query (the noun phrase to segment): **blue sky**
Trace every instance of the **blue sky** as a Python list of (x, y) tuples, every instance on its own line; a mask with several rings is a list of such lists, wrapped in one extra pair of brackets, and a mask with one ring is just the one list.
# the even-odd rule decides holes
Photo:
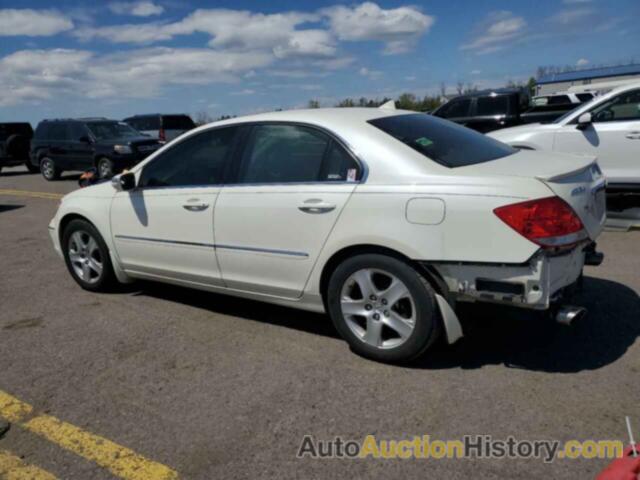
[(309, 99), (318, 99), (323, 106), (331, 106), (344, 97), (394, 97), (406, 91), (421, 95), (438, 92), (443, 81), (452, 94), (458, 81), (482, 87), (503, 86), (508, 80), (526, 81), (540, 65), (570, 65), (582, 67), (640, 60), (640, 2), (636, 0), (550, 0), (526, 1), (470, 0), (409, 2), (395, 1), (348, 3), (273, 0), (269, 2), (229, 1), (205, 2), (168, 0), (81, 2), (67, 0), (53, 2), (0, 0), (0, 121), (25, 120), (35, 123), (43, 118), (99, 115), (118, 118), (141, 112), (205, 112), (212, 117), (305, 106)]

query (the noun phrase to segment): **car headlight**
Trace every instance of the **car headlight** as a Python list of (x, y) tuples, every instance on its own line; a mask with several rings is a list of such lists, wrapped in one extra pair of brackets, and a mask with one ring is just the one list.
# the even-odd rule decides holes
[(126, 145), (116, 145), (114, 146), (114, 150), (116, 153), (123, 154), (131, 154), (132, 152), (132, 150), (130, 146)]

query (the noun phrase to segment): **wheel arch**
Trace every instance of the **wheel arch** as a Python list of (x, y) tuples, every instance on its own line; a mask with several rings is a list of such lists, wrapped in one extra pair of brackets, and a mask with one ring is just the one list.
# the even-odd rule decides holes
[(358, 244), (343, 248), (333, 253), (323, 267), (320, 277), (320, 292), (326, 311), (327, 309), (326, 303), (327, 293), (330, 277), (337, 267), (345, 260), (356, 255), (367, 254), (378, 254), (390, 256), (406, 263), (413, 267), (416, 271), (420, 272), (429, 283), (436, 293), (442, 295), (445, 299), (449, 300), (450, 295), (445, 282), (435, 269), (431, 268), (428, 264), (411, 259), (399, 251), (383, 246), (372, 244)]
[(87, 217), (77, 213), (66, 213), (59, 221), (58, 233), (59, 241), (62, 246), (63, 235), (66, 228), (71, 221), (76, 220), (82, 220), (87, 222), (90, 224), (100, 232), (100, 231), (94, 222), (93, 222)]

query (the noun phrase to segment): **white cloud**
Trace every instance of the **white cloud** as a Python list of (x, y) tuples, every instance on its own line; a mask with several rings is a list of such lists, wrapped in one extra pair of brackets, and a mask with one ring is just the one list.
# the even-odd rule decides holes
[(590, 63), (588, 59), (582, 58), (581, 58), (576, 62), (576, 66), (581, 67), (588, 65)]
[(485, 54), (494, 52), (504, 48), (523, 36), (526, 31), (527, 24), (523, 17), (516, 16), (511, 12), (507, 11), (491, 12), (487, 17), (480, 25), (474, 38), (468, 43), (462, 45), (460, 50), (468, 50), (476, 52), (478, 54)]
[(550, 23), (565, 27), (580, 24), (587, 18), (592, 16), (595, 12), (595, 10), (591, 8), (578, 8), (576, 9), (568, 9), (562, 10), (550, 16), (548, 20)]
[(126, 2), (113, 2), (108, 4), (108, 7), (113, 13), (121, 15), (129, 15), (141, 17), (145, 17), (162, 14), (165, 9), (160, 5), (156, 4), (152, 1), (142, 0), (144, 1)]
[(0, 9), (0, 36), (16, 36), (20, 35), (29, 36), (51, 36), (69, 30), (73, 28), (73, 22), (67, 17), (55, 10), (13, 9)]
[(481, 74), (481, 70), (475, 69), (477, 70), (473, 70), (469, 73), (471, 73), (471, 75), (477, 75)]
[(382, 9), (376, 3), (366, 2), (354, 7), (336, 6), (324, 9), (320, 12), (327, 17), (332, 31), (342, 40), (353, 41), (374, 40), (384, 42), (385, 46), (383, 53), (391, 54), (406, 52), (412, 47), (420, 36), (428, 32), (435, 21), (434, 17), (424, 14), (418, 8), (406, 6), (393, 9)]
[(171, 85), (202, 85), (211, 83), (236, 81), (243, 73), (266, 66), (272, 62), (272, 57), (258, 52), (217, 52), (210, 49), (178, 49), (156, 47), (98, 56), (89, 51), (56, 49), (50, 50), (25, 50), (16, 52), (0, 59), (0, 84), (6, 87), (0, 90), (0, 105), (7, 105), (31, 102), (67, 95), (80, 96), (91, 98), (126, 97), (139, 98), (150, 97), (160, 94), (163, 89)]
[(372, 79), (377, 79), (381, 77), (382, 76), (382, 72), (377, 70), (371, 70), (365, 67), (361, 67), (359, 71), (359, 75)]
[(248, 95), (252, 95), (256, 93), (255, 90), (251, 89), (243, 89), (243, 90), (232, 92), (230, 93), (233, 95), (242, 95), (240, 96)]
[(163, 24), (157, 23), (148, 23), (144, 24), (126, 24), (102, 27), (84, 27), (74, 30), (73, 35), (82, 41), (88, 41), (94, 39), (101, 39), (116, 43), (150, 44), (156, 42), (170, 40), (173, 36), (163, 29)]

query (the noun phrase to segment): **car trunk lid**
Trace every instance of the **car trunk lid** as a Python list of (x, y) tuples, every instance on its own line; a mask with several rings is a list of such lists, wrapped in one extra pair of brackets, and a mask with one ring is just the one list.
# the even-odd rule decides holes
[(595, 239), (603, 229), (606, 218), (606, 211), (605, 178), (597, 164), (595, 157), (521, 150), (513, 155), (496, 160), (463, 168), (470, 174), (493, 175), (502, 175), (534, 178), (542, 182), (555, 194), (571, 206), (582, 222), (590, 238)]

